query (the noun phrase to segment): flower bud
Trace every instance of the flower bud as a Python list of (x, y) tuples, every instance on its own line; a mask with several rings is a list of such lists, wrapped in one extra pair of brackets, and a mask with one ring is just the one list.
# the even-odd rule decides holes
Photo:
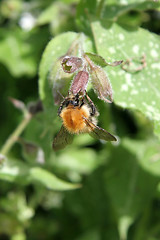
[(88, 72), (86, 71), (79, 71), (74, 78), (71, 86), (70, 91), (71, 92), (75, 95), (80, 92), (84, 94), (85, 91), (87, 87), (89, 76)]
[(17, 99), (10, 97), (9, 98), (9, 99), (14, 106), (16, 108), (22, 111), (23, 112), (27, 111), (26, 110), (26, 107), (24, 103), (21, 101)]
[[(113, 101), (112, 92), (112, 88), (109, 80), (104, 70), (99, 66), (95, 65), (92, 61), (87, 55), (91, 56), (94, 60), (100, 63), (104, 66), (109, 65), (101, 56), (95, 54), (91, 54), (87, 53), (89, 54), (85, 55), (84, 56), (90, 67), (90, 73), (92, 85), (95, 92), (97, 93), (98, 97), (99, 98), (105, 101), (110, 103)], [(119, 62), (115, 62), (115, 66), (116, 64), (117, 66), (120, 61)]]
[(99, 98), (107, 102), (111, 103), (113, 101), (112, 92), (112, 88), (109, 80), (106, 74), (103, 69), (97, 66), (92, 66), (91, 71), (91, 77), (92, 85)]
[(77, 57), (69, 56), (65, 56), (63, 59), (61, 65), (62, 63), (62, 67), (64, 71), (64, 72), (68, 73), (72, 73), (79, 69), (82, 65), (82, 59)]

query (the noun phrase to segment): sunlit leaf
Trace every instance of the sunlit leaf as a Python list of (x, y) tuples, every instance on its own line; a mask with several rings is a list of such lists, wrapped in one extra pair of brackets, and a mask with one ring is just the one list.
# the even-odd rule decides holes
[[(53, 104), (53, 102), (52, 89), (49, 83), (49, 75), (51, 70), (58, 58), (64, 55), (67, 51), (75, 38), (76, 38), (77, 34), (75, 33), (68, 32), (58, 36), (51, 40), (47, 46), (43, 54), (42, 59), (40, 66), (39, 75), (40, 76), (39, 83), (39, 90), (40, 96), (43, 102), (46, 104), (51, 108), (51, 107)], [(65, 41), (65, 45), (64, 43)]]
[[(112, 69), (108, 67), (106, 70), (110, 78), (112, 85), (114, 93), (114, 100), (117, 105), (127, 108), (137, 109), (139, 110), (152, 120), (154, 121), (155, 133), (160, 136), (160, 93), (159, 88), (160, 66), (158, 60), (160, 57), (159, 46), (160, 48), (160, 40), (158, 36), (143, 29), (138, 30), (129, 32), (114, 23), (110, 28), (106, 27), (99, 22), (93, 22), (92, 27), (93, 33), (97, 50), (99, 55), (103, 56), (107, 61), (112, 61), (117, 59), (121, 59), (125, 61), (130, 58), (131, 62), (138, 61), (137, 66), (134, 66), (135, 70), (135, 73), (126, 72), (122, 68), (118, 67)], [(142, 67), (140, 60), (144, 54), (145, 56), (146, 66)], [(141, 67), (140, 71), (136, 72), (137, 67)]]
[(69, 183), (60, 179), (50, 172), (47, 171), (41, 168), (35, 167), (37, 168), (32, 168), (30, 171), (30, 175), (33, 180), (38, 182), (42, 184), (49, 189), (62, 191), (63, 190), (68, 190), (75, 189), (80, 187), (80, 185), (76, 184)]
[(92, 61), (96, 63), (96, 65), (100, 65), (102, 67), (111, 66), (115, 67), (114, 66), (120, 65), (123, 61), (122, 60), (113, 62), (114, 63), (107, 63), (106, 61), (103, 57), (93, 53), (85, 53)]
[[(0, 31), (0, 36), (1, 40), (0, 45), (0, 62), (4, 64), (9, 70), (13, 76), (21, 76), (25, 74), (30, 76), (34, 76), (36, 74), (37, 68), (37, 57), (39, 57), (39, 50), (43, 44), (46, 39), (46, 37), (44, 37), (43, 41), (39, 42), (38, 43), (39, 34), (38, 32), (35, 36), (33, 32), (32, 35), (29, 34), (17, 28), (13, 30), (15, 31), (9, 30), (11, 31), (4, 29), (6, 28), (1, 28)], [(35, 47), (36, 44), (36, 49)]]

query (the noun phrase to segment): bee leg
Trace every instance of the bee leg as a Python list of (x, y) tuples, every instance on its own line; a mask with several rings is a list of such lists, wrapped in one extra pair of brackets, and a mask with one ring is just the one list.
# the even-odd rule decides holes
[(57, 113), (59, 117), (63, 108), (63, 104), (62, 103), (58, 109), (58, 112)]
[(75, 102), (76, 100), (77, 105), (79, 105), (79, 93), (77, 93), (75, 97)]
[(84, 105), (84, 101), (83, 100), (79, 107), (79, 109)]
[(82, 96), (81, 103), (79, 107), (79, 109), (85, 104), (84, 97), (85, 96)]
[(95, 106), (93, 102), (88, 95), (86, 91), (86, 97), (88, 101), (91, 108), (91, 116), (92, 116), (96, 115), (97, 111)]
[(59, 106), (57, 113), (59, 117), (63, 108), (66, 104), (67, 100), (66, 102), (66, 98), (61, 104), (60, 107)]
[[(84, 101), (84, 96), (81, 95), (81, 91), (80, 91), (75, 95), (75, 99), (77, 103), (78, 106), (79, 104), (79, 109), (83, 106), (85, 102)], [(80, 99), (80, 95), (82, 98), (83, 99)], [(82, 101), (81, 102), (81, 103), (78, 102)]]

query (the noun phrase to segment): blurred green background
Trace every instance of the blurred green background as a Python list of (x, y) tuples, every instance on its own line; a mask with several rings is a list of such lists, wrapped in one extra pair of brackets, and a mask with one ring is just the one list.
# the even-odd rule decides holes
[[(59, 1), (49, 0), (0, 0), (0, 92), (1, 100), (0, 123), (0, 144), (1, 148), (0, 163), (0, 240), (36, 240), (52, 239), (61, 240), (160, 240), (160, 107), (160, 50), (160, 1), (124, 0), (63, 0)], [(58, 69), (57, 59), (65, 53), (77, 36), (85, 51), (96, 53), (105, 58), (108, 63), (122, 59), (125, 63), (128, 59), (131, 64), (124, 70), (120, 66), (104, 68), (112, 84), (114, 96), (114, 103), (108, 104), (98, 99), (90, 85), (87, 92), (96, 105), (100, 113), (98, 125), (117, 136), (119, 142), (114, 144), (92, 139), (89, 135), (85, 134), (74, 137), (73, 144), (55, 153), (51, 147), (53, 138), (60, 129), (61, 122), (57, 115), (58, 106), (54, 105), (52, 94), (52, 85), (56, 78)], [(145, 66), (141, 59), (145, 56)], [(41, 99), (43, 106), (43, 112), (39, 100)]]

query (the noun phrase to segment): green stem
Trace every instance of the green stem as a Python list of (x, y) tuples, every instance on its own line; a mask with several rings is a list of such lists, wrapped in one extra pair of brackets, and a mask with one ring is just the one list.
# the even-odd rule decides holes
[(33, 116), (29, 113), (28, 112), (22, 121), (17, 127), (15, 130), (9, 137), (6, 141), (1, 150), (1, 154), (4, 155), (6, 155), (10, 150), (17, 140), (18, 138), (26, 127), (30, 121), (32, 117)]
[(145, 209), (142, 215), (136, 228), (135, 233), (133, 236), (133, 239), (138, 240), (145, 239), (148, 237), (146, 237), (148, 233), (147, 231), (147, 227), (151, 212), (151, 206), (152, 205), (148, 204)]
[(101, 17), (104, 6), (104, 2), (106, 2), (104, 0), (100, 0), (100, 2), (97, 9), (96, 14), (96, 15), (99, 19)]

